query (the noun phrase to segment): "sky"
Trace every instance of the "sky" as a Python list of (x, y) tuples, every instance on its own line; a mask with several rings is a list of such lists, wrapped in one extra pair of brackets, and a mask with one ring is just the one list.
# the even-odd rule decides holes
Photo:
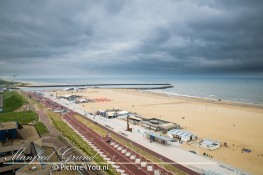
[(182, 75), (186, 74), (197, 75), (247, 75), (263, 77), (263, 1), (259, 0), (149, 0), (47, 0), (25, 0), (21, 1), (13, 0), (2, 1), (0, 3), (0, 77), (12, 75), (16, 73), (23, 77), (76, 76), (117, 75)]

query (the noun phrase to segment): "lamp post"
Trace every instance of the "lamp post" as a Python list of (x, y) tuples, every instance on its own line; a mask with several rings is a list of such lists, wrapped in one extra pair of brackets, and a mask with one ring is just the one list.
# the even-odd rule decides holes
[(163, 158), (161, 156), (160, 160), (161, 158), (161, 166), (163, 172)]
[(0, 113), (3, 112), (3, 96), (4, 95), (0, 94)]
[(199, 141), (197, 144), (197, 152), (196, 152), (198, 156), (199, 152)]
[(133, 151), (133, 146), (132, 142), (130, 142), (131, 146), (131, 150)]
[(15, 74), (13, 75), (14, 79), (14, 89), (15, 87), (15, 77), (19, 74)]

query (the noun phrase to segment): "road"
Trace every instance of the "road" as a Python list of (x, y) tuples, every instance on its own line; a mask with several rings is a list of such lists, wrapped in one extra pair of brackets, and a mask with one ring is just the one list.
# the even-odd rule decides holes
[[(115, 140), (111, 138), (111, 143), (105, 142), (110, 138), (106, 137), (102, 138), (101, 136), (85, 125), (72, 116), (76, 113), (72, 112), (68, 113), (70, 114), (66, 114), (65, 113), (64, 118), (74, 129), (78, 130), (79, 133), (87, 139), (104, 153), (107, 157), (111, 158), (111, 161), (114, 162), (119, 165), (121, 169), (125, 170), (126, 175), (127, 174), (134, 175), (152, 175), (155, 173), (152, 171), (147, 171), (147, 167), (148, 167), (155, 170), (160, 171), (160, 174), (164, 174), (171, 175), (174, 173), (169, 172), (164, 169), (163, 169), (156, 164), (151, 163), (151, 162), (142, 156), (135, 152), (129, 148), (119, 143)], [(141, 162), (147, 162), (145, 167), (141, 167)], [(136, 164), (135, 162), (135, 158), (140, 159), (140, 163)], [(126, 156), (126, 153), (129, 153), (130, 156)], [(122, 150), (125, 150), (125, 152), (122, 153)], [(130, 158), (133, 157), (133, 159)]]

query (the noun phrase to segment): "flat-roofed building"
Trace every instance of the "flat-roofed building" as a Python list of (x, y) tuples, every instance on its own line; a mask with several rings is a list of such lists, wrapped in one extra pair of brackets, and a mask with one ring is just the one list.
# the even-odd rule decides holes
[(78, 103), (86, 103), (90, 102), (90, 100), (83, 98), (79, 99), (75, 102)]
[(75, 95), (63, 95), (65, 96), (61, 96), (58, 98), (63, 98), (67, 100), (72, 102), (76, 102), (77, 100), (77, 96)]
[(106, 111), (105, 116), (105, 117), (110, 119), (111, 118), (116, 118), (117, 116), (117, 112), (115, 111)]
[(144, 136), (150, 140), (151, 141), (158, 142), (164, 144), (170, 144), (170, 143), (172, 140), (172, 138), (167, 137), (155, 132), (147, 131), (145, 131), (144, 134)]
[(144, 119), (141, 117), (132, 115), (132, 116), (129, 117), (129, 121), (133, 124), (138, 124)]
[(0, 133), (1, 137), (0, 146), (0, 174), (5, 174), (5, 173), (14, 171), (20, 168), (24, 164), (7, 164), (11, 162), (11, 158), (22, 148), (25, 150), (19, 155), (22, 156), (31, 155), (36, 155), (36, 153), (34, 149), (34, 144), (42, 144), (42, 142), (41, 138), (36, 129), (34, 125), (20, 125), (16, 122), (4, 122), (0, 123)]
[(146, 128), (149, 129), (153, 130), (158, 131), (166, 132), (172, 129), (179, 128), (180, 128), (180, 125), (163, 120), (161, 120), (156, 118), (152, 118), (150, 119), (144, 119), (141, 121), (140, 122), (141, 125)]
[(214, 150), (220, 148), (220, 141), (217, 141), (209, 139), (205, 139), (200, 142), (201, 147), (209, 150)]
[(105, 112), (107, 112), (103, 110), (99, 110), (98, 111), (97, 110), (95, 114), (97, 115), (104, 116), (105, 116)]
[(120, 118), (125, 118), (129, 116), (130, 115), (129, 112), (128, 112), (124, 110), (117, 109), (114, 109), (110, 110), (102, 111), (104, 110), (99, 110), (95, 113), (98, 115), (100, 115), (107, 118), (112, 119), (110, 118), (115, 118), (119, 117)]
[(16, 135), (16, 130), (18, 127), (17, 122), (13, 121), (14, 122), (4, 122), (0, 123), (0, 141), (3, 141), (12, 139), (16, 139), (17, 133)]
[[(23, 166), (18, 170), (16, 171), (16, 175), (50, 175), (50, 173), (52, 170), (52, 164), (47, 164), (45, 163), (52, 162), (60, 162), (61, 160), (61, 159), (53, 147), (44, 146), (40, 146), (35, 144), (35, 149), (37, 153), (38, 154), (42, 156), (47, 156), (50, 158), (47, 160), (36, 160), (31, 164), (27, 164)], [(66, 172), (65, 174), (67, 174)]]
[(170, 138), (171, 137), (176, 138), (184, 142), (190, 141), (192, 140), (196, 140), (197, 138), (198, 137), (194, 134), (190, 132), (179, 129), (175, 129), (168, 131), (167, 134)]
[(129, 116), (131, 114), (129, 112), (124, 110), (119, 110), (121, 111), (117, 111), (116, 114), (117, 116), (116, 117), (124, 118), (123, 117), (125, 118)]
[(43, 96), (45, 94), (43, 92), (39, 91), (35, 91), (33, 94), (37, 96)]

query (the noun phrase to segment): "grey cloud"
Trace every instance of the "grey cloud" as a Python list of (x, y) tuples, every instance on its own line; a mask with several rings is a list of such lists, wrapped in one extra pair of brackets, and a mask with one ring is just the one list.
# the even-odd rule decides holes
[(7, 75), (16, 72), (27, 75), (31, 74), (38, 75), (67, 74), (108, 74), (122, 72), (129, 74), (153, 73), (168, 74), (186, 73), (205, 74), (222, 73), (263, 74), (263, 68), (263, 37), (263, 23), (261, 19), (263, 15), (263, 2), (257, 0), (209, 1), (202, 0), (198, 1), (191, 0), (161, 1), (146, 0), (142, 1), (137, 0), (125, 1), (120, 0), (94, 1), (77, 0), (57, 1), (34, 1), (30, 0), (20, 1), (0, 1), (0, 75)]

